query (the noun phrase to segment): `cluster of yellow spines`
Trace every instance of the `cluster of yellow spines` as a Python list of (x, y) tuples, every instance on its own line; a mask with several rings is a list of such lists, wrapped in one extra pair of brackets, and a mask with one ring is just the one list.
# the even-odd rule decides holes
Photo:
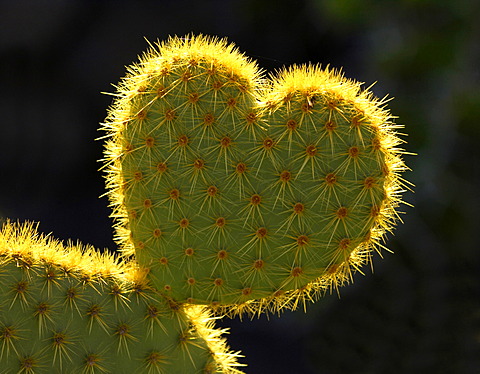
[(372, 94), (337, 71), (313, 65), (293, 66), (267, 78), (255, 63), (225, 41), (200, 35), (174, 38), (150, 48), (120, 82), (103, 129), (106, 133), (104, 167), (121, 256), (102, 254), (92, 248), (70, 244), (66, 246), (49, 237), (38, 234), (33, 226), (7, 223), (0, 234), (0, 371), (7, 373), (239, 373), (238, 354), (227, 349), (221, 330), (215, 330), (209, 313), (256, 314), (292, 309), (352, 280), (352, 273), (371, 260), (372, 252), (382, 249), (381, 238), (394, 226), (405, 183), (399, 174), (406, 169), (392, 116)]

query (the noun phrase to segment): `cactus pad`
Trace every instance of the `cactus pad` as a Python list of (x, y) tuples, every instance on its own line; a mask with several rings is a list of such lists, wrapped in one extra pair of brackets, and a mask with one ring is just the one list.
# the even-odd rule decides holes
[(213, 329), (211, 320), (201, 307), (184, 309), (162, 297), (149, 287), (141, 274), (136, 271), (133, 264), (119, 263), (107, 255), (101, 255), (95, 250), (74, 245), (65, 246), (51, 238), (39, 235), (30, 224), (21, 226), (7, 223), (0, 234), (0, 373), (40, 373), (179, 373), (240, 373), (236, 368), (236, 354), (227, 351), (220, 331)]
[(147, 272), (152, 285), (166, 297), (181, 303), (206, 304), (236, 313), (292, 308), (326, 290), (350, 282), (353, 271), (369, 261), (373, 250), (380, 250), (379, 240), (393, 225), (403, 186), (399, 173), (405, 170), (393, 121), (382, 101), (376, 99), (357, 82), (349, 80), (337, 71), (310, 65), (294, 66), (266, 79), (253, 62), (224, 40), (199, 36), (171, 39), (152, 48), (134, 65), (130, 66), (127, 76), (121, 81), (104, 127), (109, 138), (106, 148), (107, 183), (117, 225), (117, 238), (126, 256), (134, 252), (140, 266)]

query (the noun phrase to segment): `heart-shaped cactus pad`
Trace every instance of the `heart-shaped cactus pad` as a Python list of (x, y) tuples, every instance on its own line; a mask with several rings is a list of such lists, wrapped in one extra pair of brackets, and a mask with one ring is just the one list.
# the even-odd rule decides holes
[(398, 175), (405, 169), (393, 120), (382, 100), (376, 99), (357, 82), (347, 79), (338, 71), (313, 65), (293, 66), (267, 78), (255, 63), (225, 41), (203, 36), (191, 36), (183, 38), (175, 37), (151, 47), (129, 71), (117, 88), (116, 97), (104, 126), (108, 139), (106, 147), (107, 185), (117, 224), (117, 238), (126, 254), (135, 253), (138, 263), (148, 270), (151, 284), (176, 302), (200, 303), (229, 308), (237, 313), (292, 308), (326, 290), (349, 282), (353, 271), (370, 260), (372, 252), (381, 248), (379, 241), (396, 221), (396, 212), (404, 182)]

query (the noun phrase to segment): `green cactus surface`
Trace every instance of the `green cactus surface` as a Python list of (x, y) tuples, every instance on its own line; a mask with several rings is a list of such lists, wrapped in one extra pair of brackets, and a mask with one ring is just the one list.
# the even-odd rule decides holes
[(352, 270), (369, 261), (372, 250), (393, 222), (401, 188), (398, 173), (404, 169), (391, 116), (368, 91), (362, 91), (360, 83), (345, 79), (340, 73), (313, 65), (293, 66), (266, 80), (254, 63), (224, 41), (201, 36), (171, 39), (146, 53), (119, 85), (116, 99), (104, 126), (111, 138), (107, 143), (108, 185), (118, 224), (117, 236), (126, 253), (134, 251), (139, 264), (149, 271), (149, 278), (159, 291), (180, 302), (207, 304), (237, 313), (296, 307), (300, 301), (314, 298), (315, 294), (350, 281)]
[(312, 65), (292, 66), (267, 77), (252, 61), (223, 39), (191, 35), (152, 45), (120, 82), (102, 130), (106, 131), (104, 166), (120, 254), (104, 254), (79, 244), (65, 244), (38, 233), (34, 225), (6, 222), (0, 234), (0, 373), (169, 373), (241, 373), (237, 354), (227, 347), (222, 330), (215, 330), (212, 319), (220, 315), (254, 315), (294, 308), (352, 281), (352, 275), (384, 247), (381, 241), (398, 219), (397, 210), (406, 182), (399, 176), (405, 169), (396, 126), (383, 101), (375, 98), (357, 82), (345, 78), (339, 71)]

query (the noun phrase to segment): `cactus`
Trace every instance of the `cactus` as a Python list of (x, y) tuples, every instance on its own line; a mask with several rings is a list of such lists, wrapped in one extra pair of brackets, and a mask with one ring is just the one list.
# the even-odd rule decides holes
[(286, 307), (292, 308), (330, 287), (336, 287), (350, 280), (351, 272), (370, 259), (370, 253), (393, 223), (401, 185), (397, 173), (405, 168), (395, 147), (399, 144), (390, 115), (370, 93), (360, 89), (360, 84), (346, 79), (338, 72), (312, 65), (290, 67), (269, 80), (264, 79), (254, 63), (225, 42), (201, 37), (173, 38), (145, 54), (119, 85), (116, 99), (104, 127), (110, 139), (106, 147), (108, 192), (117, 222), (117, 238), (123, 251), (135, 254), (139, 264), (148, 271), (153, 285), (166, 296), (183, 303), (206, 304), (230, 314), (258, 313), (264, 310), (278, 311)]
[(352, 280), (352, 273), (370, 261), (373, 252), (384, 248), (380, 241), (398, 219), (396, 210), (406, 183), (399, 175), (405, 169), (395, 125), (383, 102), (337, 71), (313, 65), (293, 66), (267, 78), (255, 63), (224, 40), (202, 36), (175, 37), (150, 48), (120, 83), (103, 129), (106, 133), (104, 167), (121, 257), (100, 253), (89, 247), (63, 243), (39, 234), (31, 224), (5, 224), (0, 236), (0, 361), (4, 373), (70, 372), (81, 373), (135, 372), (150, 373), (240, 373), (237, 353), (230, 351), (220, 331), (213, 328), (212, 313), (233, 315), (256, 314), (292, 309)]

